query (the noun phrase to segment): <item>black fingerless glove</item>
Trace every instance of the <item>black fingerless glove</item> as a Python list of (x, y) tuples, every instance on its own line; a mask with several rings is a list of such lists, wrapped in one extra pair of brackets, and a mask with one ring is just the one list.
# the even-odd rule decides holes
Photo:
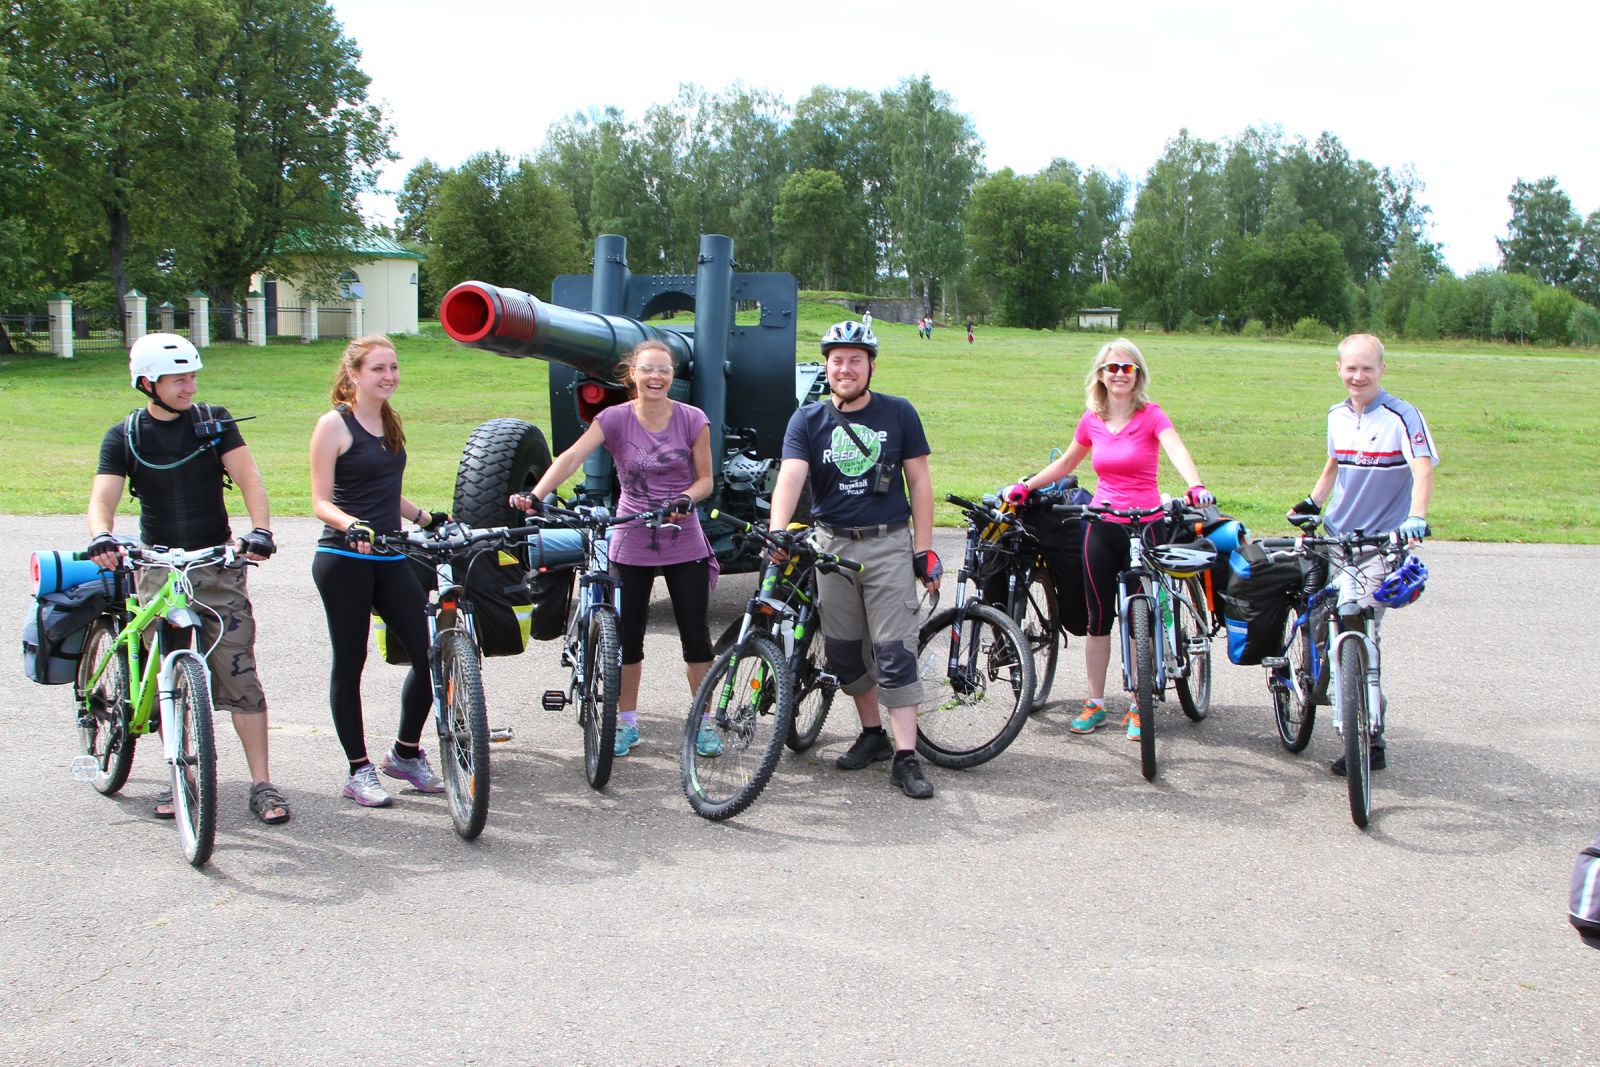
[(1317, 515), (1321, 513), (1321, 506), (1317, 504), (1313, 498), (1309, 496), (1296, 504), (1290, 509), (1290, 513), (1294, 514)]
[(345, 540), (350, 548), (356, 548), (363, 544), (371, 545), (376, 537), (375, 532), (369, 525), (357, 520), (352, 522), (345, 532)]
[(681, 494), (669, 505), (668, 512), (672, 515), (688, 515), (694, 510), (694, 502), (688, 494)]
[(85, 551), (85, 555), (89, 558), (109, 552), (117, 553), (121, 544), (111, 532), (105, 532), (93, 538)]
[(240, 548), (243, 552), (256, 555), (265, 558), (269, 558), (276, 552), (276, 547), (272, 532), (266, 529), (257, 527), (239, 538)]
[(942, 576), (943, 572), (942, 564), (936, 552), (931, 549), (915, 553), (913, 563), (915, 576), (920, 580), (926, 582), (938, 581)]
[(442, 511), (438, 512), (429, 512), (427, 515), (428, 522), (421, 524), (421, 528), (426, 531), (431, 533), (436, 532), (444, 525), (450, 521), (450, 517), (447, 512)]

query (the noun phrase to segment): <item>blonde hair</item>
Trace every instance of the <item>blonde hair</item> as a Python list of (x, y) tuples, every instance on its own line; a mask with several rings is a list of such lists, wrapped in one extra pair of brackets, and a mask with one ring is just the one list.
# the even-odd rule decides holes
[(1108, 391), (1102, 379), (1101, 368), (1108, 356), (1118, 352), (1126, 358), (1122, 361), (1134, 363), (1138, 368), (1132, 399), (1135, 413), (1151, 402), (1148, 393), (1149, 373), (1143, 355), (1131, 340), (1118, 338), (1102, 346), (1094, 358), (1085, 380), (1086, 406), (1103, 420), (1109, 415)]
[[(330, 396), (335, 407), (354, 407), (357, 391), (353, 376), (361, 367), (368, 354), (377, 349), (396, 350), (387, 336), (380, 334), (370, 334), (348, 342), (336, 370)], [(383, 444), (391, 452), (398, 452), (406, 442), (400, 418), (386, 399), (380, 409), (383, 431)]]
[(1385, 361), (1385, 351), (1381, 340), (1375, 335), (1368, 333), (1355, 333), (1344, 338), (1337, 348), (1338, 358), (1342, 360), (1343, 356), (1347, 354), (1347, 349), (1359, 345), (1368, 345), (1376, 354), (1381, 366)]
[(654, 339), (647, 339), (635, 346), (624, 360), (616, 366), (616, 377), (628, 390), (630, 397), (637, 395), (637, 387), (634, 379), (633, 368), (638, 358), (643, 354), (650, 351), (657, 351), (665, 355), (674, 368), (674, 378), (676, 371), (676, 358), (669, 347), (662, 341)]

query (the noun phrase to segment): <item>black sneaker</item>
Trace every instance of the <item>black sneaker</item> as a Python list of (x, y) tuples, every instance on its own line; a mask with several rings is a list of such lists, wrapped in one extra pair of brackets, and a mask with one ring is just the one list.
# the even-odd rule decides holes
[[(1373, 746), (1370, 751), (1369, 761), (1371, 770), (1375, 771), (1386, 769), (1386, 748), (1381, 746)], [(1341, 755), (1331, 765), (1330, 769), (1333, 774), (1341, 777), (1346, 776), (1347, 765), (1345, 757)]]
[(894, 748), (886, 733), (863, 731), (847, 751), (836, 759), (836, 766), (843, 770), (853, 770), (862, 769), (870, 763), (891, 759), (894, 754)]
[(932, 798), (935, 789), (925, 776), (919, 760), (914, 756), (904, 759), (897, 759), (893, 765), (891, 776), (891, 783), (899, 788), (909, 797), (917, 799)]

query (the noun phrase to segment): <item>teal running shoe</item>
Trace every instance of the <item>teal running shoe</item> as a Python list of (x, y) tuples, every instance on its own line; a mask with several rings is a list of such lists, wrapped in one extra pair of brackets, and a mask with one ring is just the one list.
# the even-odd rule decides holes
[(1106, 722), (1107, 714), (1103, 705), (1095, 705), (1085, 700), (1080, 715), (1071, 722), (1069, 728), (1073, 733), (1086, 734), (1091, 733)]
[(696, 739), (696, 752), (703, 757), (716, 757), (721, 755), (723, 751), (722, 739), (716, 730), (708, 724), (702, 723)]
[(636, 724), (627, 724), (619, 723), (616, 729), (614, 747), (614, 756), (625, 756), (629, 754), (631, 748), (640, 743), (640, 732)]

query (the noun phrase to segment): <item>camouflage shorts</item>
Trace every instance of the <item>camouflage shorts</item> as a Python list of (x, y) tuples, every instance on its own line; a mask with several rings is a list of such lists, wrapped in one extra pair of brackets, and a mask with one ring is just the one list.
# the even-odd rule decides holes
[[(214, 566), (190, 571), (197, 614), (203, 619), (206, 646), (216, 643), (208, 658), (211, 680), (213, 706), (237, 713), (254, 714), (265, 713), (267, 706), (256, 668), (254, 649), (256, 626), (248, 594), (245, 568), (235, 570)], [(136, 572), (137, 591), (141, 602), (146, 602), (160, 590), (169, 572), (160, 568), (140, 567)]]

